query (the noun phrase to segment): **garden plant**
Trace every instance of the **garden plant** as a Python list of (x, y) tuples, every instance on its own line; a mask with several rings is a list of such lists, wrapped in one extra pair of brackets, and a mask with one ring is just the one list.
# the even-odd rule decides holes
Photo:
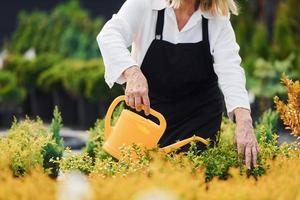
[[(98, 120), (93, 128), (89, 130), (90, 137), (86, 147), (82, 153), (73, 153), (70, 148), (65, 149), (62, 158), (62, 141), (59, 136), (59, 132), (62, 125), (62, 121), (59, 111), (55, 109), (51, 126), (47, 129), (40, 119), (33, 120), (29, 119), (14, 122), (6, 137), (0, 138), (0, 170), (0, 199), (33, 199), (39, 197), (39, 199), (55, 199), (66, 176), (74, 171), (79, 171), (86, 176), (86, 183), (90, 189), (86, 199), (146, 199), (154, 197), (165, 199), (293, 199), (299, 199), (300, 195), (299, 187), (300, 183), (300, 140), (290, 143), (278, 144), (278, 138), (276, 124), (279, 116), (283, 119), (297, 137), (299, 125), (299, 110), (285, 110), (297, 108), (299, 102), (299, 82), (283, 78), (283, 81), (288, 89), (288, 101), (287, 105), (275, 98), (279, 113), (271, 110), (266, 111), (255, 124), (256, 135), (260, 146), (260, 152), (257, 166), (249, 170), (244, 166), (242, 158), (238, 156), (234, 141), (234, 132), (235, 124), (227, 118), (223, 118), (222, 126), (220, 131), (218, 144), (200, 152), (196, 150), (195, 143), (190, 144), (189, 152), (165, 154), (157, 148), (141, 153), (141, 146), (135, 145), (127, 148), (121, 147), (123, 155), (119, 162), (101, 149), (104, 140), (103, 129), (104, 131), (103, 120)], [(121, 104), (114, 113), (114, 121), (118, 119), (119, 112), (124, 108)], [(135, 151), (138, 156), (137, 160), (129, 156), (131, 151)], [(39, 190), (43, 190), (43, 194), (39, 195)], [(48, 188), (42, 189), (46, 183)], [(58, 179), (54, 178), (59, 175)]]
[[(2, 48), (8, 52), (0, 71), (0, 128), (9, 125), (6, 136), (0, 136), (0, 200), (58, 199), (62, 196), (66, 197), (70, 188), (77, 188), (81, 193), (76, 198), (93, 200), (104, 199), (118, 200), (122, 199), (145, 200), (149, 199), (192, 200), (196, 199), (219, 200), (235, 199), (240, 200), (300, 200), (300, 194), (300, 51), (299, 1), (295, 0), (282, 0), (276, 1), (275, 17), (271, 31), (266, 25), (265, 19), (255, 11), (254, 1), (238, 1), (241, 8), (241, 16), (232, 17), (232, 25), (236, 31), (237, 41), (241, 47), (242, 64), (247, 78), (247, 87), (254, 96), (253, 108), (255, 134), (260, 147), (257, 165), (250, 169), (245, 168), (243, 158), (238, 155), (234, 139), (235, 124), (224, 115), (217, 144), (202, 151), (197, 151), (195, 143), (190, 144), (188, 152), (163, 154), (158, 147), (142, 153), (141, 146), (121, 147), (123, 157), (118, 161), (101, 149), (104, 142), (104, 121), (105, 109), (112, 99), (122, 93), (122, 86), (115, 86), (111, 91), (105, 83), (105, 67), (96, 42), (96, 37), (105, 20), (100, 17), (93, 18), (89, 12), (81, 7), (79, 0), (70, 0), (60, 4), (49, 12), (43, 11), (20, 12), (16, 29), (11, 38), (7, 40)], [(87, 131), (89, 136), (86, 146), (79, 154), (69, 148), (65, 148), (60, 133), (63, 125), (85, 128), (92, 127)], [(280, 127), (277, 122), (283, 123), (289, 134), (294, 138), (294, 142), (278, 144)], [(123, 108), (122, 103), (113, 114), (113, 125)], [(139, 156), (136, 160), (130, 157), (132, 150)], [(29, 52), (34, 52), (33, 56), (26, 56)], [(86, 186), (89, 190), (81, 190)]]

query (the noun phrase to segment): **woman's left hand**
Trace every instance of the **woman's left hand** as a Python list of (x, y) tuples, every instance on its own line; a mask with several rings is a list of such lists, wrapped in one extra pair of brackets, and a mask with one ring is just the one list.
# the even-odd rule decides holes
[(234, 112), (236, 120), (235, 141), (237, 146), (239, 156), (243, 158), (247, 168), (249, 169), (257, 164), (257, 158), (259, 151), (259, 146), (257, 142), (254, 130), (252, 123), (252, 119), (249, 110), (241, 108), (238, 108), (234, 110)]

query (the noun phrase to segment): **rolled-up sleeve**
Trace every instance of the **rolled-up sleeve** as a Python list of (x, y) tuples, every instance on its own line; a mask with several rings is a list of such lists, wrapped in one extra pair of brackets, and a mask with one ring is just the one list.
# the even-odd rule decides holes
[(135, 36), (139, 30), (145, 7), (145, 4), (143, 0), (127, 0), (120, 9), (117, 14), (114, 14), (111, 19), (107, 21), (100, 32), (97, 36), (97, 41), (102, 55), (105, 68), (105, 80), (109, 87), (113, 87), (114, 83), (124, 84), (125, 80), (122, 74), (124, 70), (134, 65), (137, 65), (137, 63), (131, 56), (129, 49), (128, 49), (131, 45)]
[(234, 115), (233, 110), (239, 107), (247, 109), (251, 111), (250, 108), (248, 93), (246, 89), (246, 81), (244, 69), (241, 66), (241, 58), (239, 55), (239, 46), (236, 41), (235, 34), (229, 19), (226, 19), (222, 29), (217, 39), (212, 52), (214, 59), (214, 70), (218, 77), (219, 85), (224, 95), (226, 108), (228, 116), (232, 120), (234, 119)]

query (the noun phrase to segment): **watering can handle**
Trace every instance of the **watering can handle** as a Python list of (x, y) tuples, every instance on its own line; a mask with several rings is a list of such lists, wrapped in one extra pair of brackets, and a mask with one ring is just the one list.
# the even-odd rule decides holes
[[(115, 99), (114, 100), (109, 107), (109, 108), (106, 114), (105, 119), (105, 139), (107, 139), (110, 135), (112, 131), (111, 123), (111, 119), (113, 112), (115, 108), (121, 101), (125, 101), (125, 95), (121, 95)], [(150, 108), (150, 114), (154, 116), (159, 119), (159, 129), (162, 131), (164, 131), (166, 127), (166, 121), (162, 114)], [(144, 106), (142, 106), (143, 111), (144, 110)]]

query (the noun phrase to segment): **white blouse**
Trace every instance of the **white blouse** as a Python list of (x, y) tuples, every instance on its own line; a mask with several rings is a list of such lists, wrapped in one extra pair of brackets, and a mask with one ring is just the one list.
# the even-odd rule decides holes
[[(209, 38), (211, 53), (214, 59), (214, 70), (218, 77), (218, 83), (220, 88), (224, 95), (227, 113), (231, 120), (233, 120), (233, 110), (238, 107), (246, 108), (250, 110), (250, 105), (247, 91), (245, 87), (245, 73), (241, 65), (241, 59), (239, 55), (239, 46), (236, 41), (235, 34), (230, 21), (229, 17), (217, 16), (213, 16), (206, 12), (195, 11), (183, 29), (179, 31), (174, 10), (166, 2), (166, 0), (127, 0), (120, 9), (104, 26), (96, 38), (102, 55), (105, 68), (105, 80), (110, 88), (116, 83), (123, 84), (125, 81), (122, 72), (126, 69), (134, 65), (141, 66), (144, 56), (155, 36), (155, 30), (158, 10), (166, 8), (163, 35), (164, 40), (174, 43), (192, 43), (202, 41), (202, 15), (209, 19), (208, 29), (209, 31)], [(128, 49), (131, 45), (131, 51)]]

